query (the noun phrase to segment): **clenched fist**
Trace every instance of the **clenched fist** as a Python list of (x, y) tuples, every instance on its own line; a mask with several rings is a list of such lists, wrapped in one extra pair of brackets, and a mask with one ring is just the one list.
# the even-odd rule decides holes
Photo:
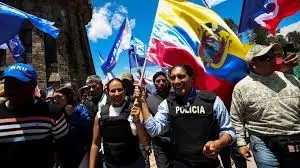
[(134, 118), (135, 119), (139, 119), (139, 118), (141, 111), (141, 105), (137, 100), (137, 98), (134, 103), (132, 108), (131, 109), (131, 113), (130, 113)]
[(205, 145), (203, 149), (203, 154), (207, 157), (211, 159), (216, 159), (218, 154), (219, 153), (221, 149), (221, 145), (219, 141), (217, 140), (213, 141), (208, 141)]

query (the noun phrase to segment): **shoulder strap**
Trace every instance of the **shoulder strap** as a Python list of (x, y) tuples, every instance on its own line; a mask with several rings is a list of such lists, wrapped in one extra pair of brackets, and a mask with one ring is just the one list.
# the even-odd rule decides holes
[(175, 93), (170, 93), (172, 94), (169, 94), (167, 98), (166, 97), (167, 102), (172, 104), (176, 99), (176, 97)]
[(110, 105), (109, 104), (105, 104), (105, 105), (101, 107), (101, 114), (100, 112), (101, 116), (102, 117), (108, 117), (109, 115), (109, 109)]
[(214, 103), (217, 96), (215, 93), (208, 92), (203, 90), (202, 90), (197, 93), (197, 97), (198, 97), (205, 101), (210, 103)]
[(120, 117), (125, 118), (129, 118), (127, 117), (131, 114), (130, 113), (132, 106), (132, 102), (131, 104), (128, 100), (125, 104), (125, 105), (122, 110), (120, 114)]

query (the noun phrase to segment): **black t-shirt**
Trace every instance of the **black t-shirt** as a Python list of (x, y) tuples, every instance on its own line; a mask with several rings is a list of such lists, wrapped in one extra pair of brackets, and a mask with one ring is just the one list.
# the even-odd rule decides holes
[(5, 102), (0, 104), (0, 168), (7, 168), (28, 167), (33, 168), (53, 168), (54, 160), (55, 142), (58, 143), (68, 132), (68, 125), (61, 110), (54, 105), (51, 105), (41, 102), (33, 104), (20, 108), (7, 108)]

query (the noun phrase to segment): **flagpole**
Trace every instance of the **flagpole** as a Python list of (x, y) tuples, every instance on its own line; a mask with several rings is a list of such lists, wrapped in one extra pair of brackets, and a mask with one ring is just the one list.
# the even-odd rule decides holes
[(147, 62), (147, 57), (145, 60), (144, 58), (143, 68), (142, 69), (142, 73), (140, 78), (139, 85), (140, 87), (142, 84), (142, 83), (145, 73), (146, 66)]
[(202, 1), (206, 7), (206, 8), (210, 8), (209, 7), (206, 1), (204, 0), (202, 0)]
[(98, 55), (99, 59), (101, 62), (102, 63), (106, 62), (105, 61), (100, 52), (98, 50)]
[(137, 54), (134, 54), (136, 65), (137, 69), (139, 69), (139, 67), (137, 59)]
[[(142, 84), (143, 79), (145, 74), (146, 64), (147, 64), (148, 54), (147, 54), (145, 59), (144, 60), (142, 71), (141, 78), (140, 76), (139, 86), (143, 85)], [(146, 46), (144, 46), (144, 51), (146, 51), (146, 48), (145, 50)], [(145, 58), (145, 53), (144, 56)]]
[(131, 72), (131, 64), (130, 55), (128, 51), (128, 56), (129, 62), (130, 74)]

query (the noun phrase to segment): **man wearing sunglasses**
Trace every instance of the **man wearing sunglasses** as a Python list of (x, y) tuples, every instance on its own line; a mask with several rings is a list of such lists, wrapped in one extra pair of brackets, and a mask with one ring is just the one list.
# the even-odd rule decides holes
[(172, 158), (173, 163), (172, 168), (192, 168), (197, 167), (214, 168), (219, 167), (219, 162), (217, 156), (221, 149), (231, 144), (235, 138), (235, 132), (230, 121), (228, 112), (225, 106), (219, 97), (212, 93), (196, 90), (194, 87), (195, 78), (193, 69), (187, 65), (176, 65), (169, 70), (169, 79), (175, 93), (169, 96), (159, 104), (156, 115), (152, 116), (148, 109), (147, 104), (141, 95), (139, 88), (135, 88), (135, 97), (139, 98), (142, 105), (142, 110), (145, 128), (152, 137), (156, 136), (169, 130), (171, 142)]
[(249, 148), (247, 146), (245, 138), (245, 130), (247, 130), (250, 136), (250, 146), (252, 151), (258, 168), (272, 167), (273, 168), (286, 167), (290, 168), (299, 167), (300, 159), (300, 88), (300, 82), (296, 77), (290, 74), (275, 71), (276, 62), (274, 57), (280, 50), (279, 44), (273, 44), (269, 46), (255, 45), (251, 51), (249, 51), (246, 57), (249, 64), (250, 72), (246, 77), (236, 84), (232, 95), (231, 114), (231, 120), (237, 132), (237, 144), (242, 155), (247, 159), (251, 156)]

